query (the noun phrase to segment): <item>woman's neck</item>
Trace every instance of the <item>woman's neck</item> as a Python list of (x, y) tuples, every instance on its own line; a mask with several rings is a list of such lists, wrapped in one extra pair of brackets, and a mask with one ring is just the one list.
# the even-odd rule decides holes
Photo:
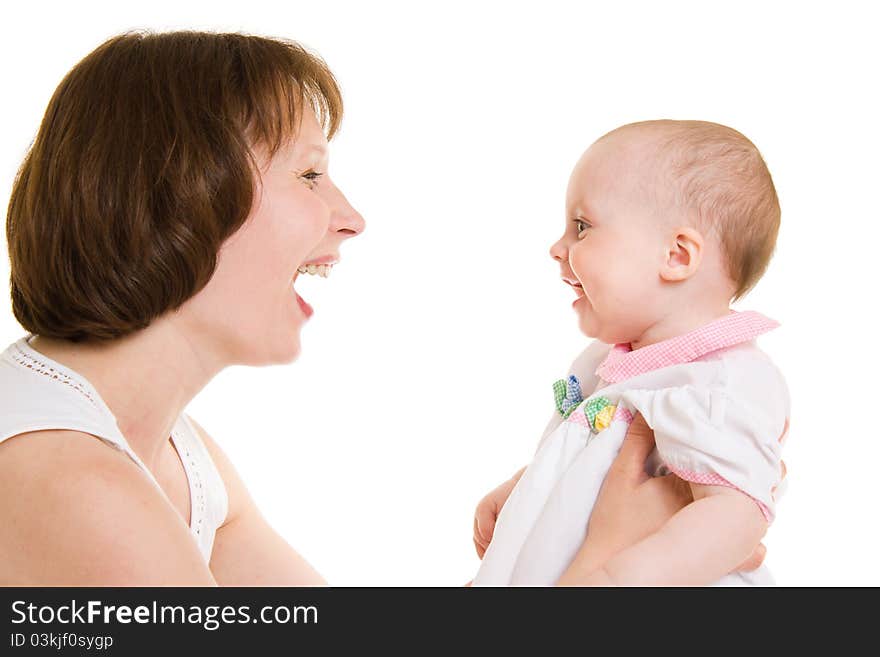
[(120, 431), (147, 467), (154, 472), (178, 417), (195, 395), (222, 369), (210, 355), (200, 350), (188, 337), (189, 332), (172, 318), (164, 317), (156, 320), (147, 328), (125, 337), (101, 343), (79, 343), (37, 336), (29, 343), (32, 348), (78, 373), (91, 383), (114, 415)]

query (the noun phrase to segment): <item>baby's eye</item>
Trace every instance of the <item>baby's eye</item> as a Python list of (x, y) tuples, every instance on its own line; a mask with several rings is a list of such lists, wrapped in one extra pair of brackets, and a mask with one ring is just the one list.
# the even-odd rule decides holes
[(581, 219), (576, 219), (574, 222), (576, 229), (577, 234), (579, 235), (592, 226), (589, 223)]

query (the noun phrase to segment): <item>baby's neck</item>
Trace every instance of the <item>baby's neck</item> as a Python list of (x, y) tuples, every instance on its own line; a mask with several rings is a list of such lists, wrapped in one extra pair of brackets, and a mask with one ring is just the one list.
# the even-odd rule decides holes
[(633, 350), (641, 348), (673, 338), (697, 329), (715, 320), (723, 317), (731, 312), (728, 303), (722, 305), (695, 307), (688, 311), (671, 313), (661, 318), (647, 329), (635, 340), (631, 341), (630, 345)]

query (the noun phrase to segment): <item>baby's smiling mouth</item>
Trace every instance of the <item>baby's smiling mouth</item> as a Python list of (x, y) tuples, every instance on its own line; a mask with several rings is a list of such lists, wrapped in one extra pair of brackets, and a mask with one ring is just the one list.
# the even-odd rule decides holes
[(575, 293), (576, 298), (574, 303), (577, 303), (580, 299), (585, 297), (586, 294), (581, 283), (576, 278), (572, 278), (562, 275), (561, 278), (563, 282), (570, 286)]

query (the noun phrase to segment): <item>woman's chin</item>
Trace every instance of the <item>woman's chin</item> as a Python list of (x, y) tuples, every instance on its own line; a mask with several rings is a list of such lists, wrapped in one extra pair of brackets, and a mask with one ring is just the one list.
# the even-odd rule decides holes
[(289, 307), (282, 322), (279, 326), (280, 330), (276, 331), (272, 337), (274, 347), (272, 351), (272, 364), (290, 364), (298, 358), (301, 352), (301, 335), (309, 317), (303, 312), (295, 296), (288, 299)]
[(301, 338), (300, 334), (301, 326), (282, 332), (276, 331), (262, 339), (250, 338), (247, 344), (242, 347), (243, 352), (241, 361), (239, 364), (258, 367), (276, 365), (287, 365), (298, 359), (301, 352)]
[(292, 350), (284, 362), (284, 364), (288, 364), (292, 363), (298, 359), (300, 355), (301, 351), (301, 346), (298, 340), (297, 342), (295, 350)]
[(297, 331), (296, 335), (279, 347), (276, 360), (274, 361), (278, 364), (289, 364), (297, 360), (301, 352), (301, 343), (299, 331)]

